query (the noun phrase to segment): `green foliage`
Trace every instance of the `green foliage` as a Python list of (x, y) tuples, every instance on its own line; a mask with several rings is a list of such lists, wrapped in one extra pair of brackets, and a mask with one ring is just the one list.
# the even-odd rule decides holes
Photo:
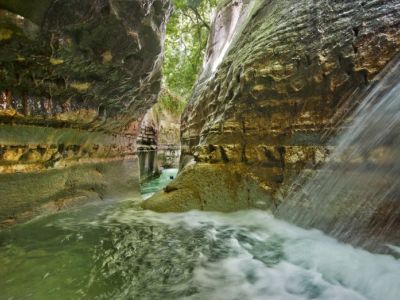
[(182, 113), (186, 105), (185, 99), (165, 88), (163, 88), (159, 95), (158, 102), (152, 107), (153, 119), (158, 123), (161, 119), (165, 119), (166, 114), (178, 120), (179, 120)]
[(166, 89), (163, 89), (160, 94), (160, 99), (159, 103), (158, 103), (161, 109), (169, 112), (178, 116), (182, 113), (185, 107), (186, 103), (186, 101), (178, 95), (177, 95), (170, 91)]
[(167, 34), (165, 44), (165, 59), (163, 68), (164, 80), (164, 89), (169, 91), (179, 96), (179, 97), (187, 100), (190, 95), (193, 85), (201, 68), (204, 56), (204, 52), (209, 34), (210, 30), (210, 17), (212, 9), (216, 6), (218, 0), (173, 0), (174, 10), (167, 27)]

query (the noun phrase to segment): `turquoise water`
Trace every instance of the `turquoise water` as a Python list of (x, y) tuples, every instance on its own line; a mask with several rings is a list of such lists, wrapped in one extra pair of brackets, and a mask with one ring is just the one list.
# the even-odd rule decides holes
[[(207, 213), (195, 211), (182, 214), (159, 214), (140, 210), (137, 206), (138, 199), (111, 199), (53, 215), (45, 216), (0, 232), (0, 299), (210, 299), (278, 299), (282, 300), (301, 299), (359, 299), (400, 300), (400, 261), (390, 256), (377, 255), (340, 243), (316, 230), (305, 230), (275, 219), (266, 211), (246, 211), (229, 214)], [(146, 187), (146, 193), (158, 185), (163, 186), (166, 181), (159, 179)]]
[(175, 178), (178, 172), (178, 169), (174, 168), (170, 168), (172, 169), (164, 169), (159, 177), (154, 179), (150, 181), (144, 182), (141, 186), (141, 193), (144, 199), (146, 199), (150, 197), (156, 192), (160, 190), (166, 186), (170, 182)]

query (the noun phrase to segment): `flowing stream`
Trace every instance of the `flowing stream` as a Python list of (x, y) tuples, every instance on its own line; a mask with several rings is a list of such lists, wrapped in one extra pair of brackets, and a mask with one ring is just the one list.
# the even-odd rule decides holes
[[(274, 218), (266, 211), (246, 211), (229, 214), (194, 212), (179, 214), (159, 214), (138, 209), (135, 199), (111, 199), (60, 213), (41, 217), (24, 224), (0, 232), (0, 299), (200, 299), (338, 299), (355, 299), (398, 300), (400, 295), (400, 261), (389, 255), (378, 255), (340, 243), (316, 230), (305, 230)], [(164, 176), (147, 185), (143, 190), (144, 194), (163, 187), (177, 170), (165, 171)]]

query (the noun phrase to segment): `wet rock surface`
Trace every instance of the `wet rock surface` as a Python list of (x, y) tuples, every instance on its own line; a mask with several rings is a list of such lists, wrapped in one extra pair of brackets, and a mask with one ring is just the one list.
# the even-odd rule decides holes
[(159, 167), (157, 161), (157, 155), (158, 133), (157, 129), (151, 116), (151, 108), (146, 114), (143, 119), (140, 126), (140, 130), (137, 141), (139, 163), (140, 175), (140, 181), (143, 182), (151, 179), (155, 177), (159, 176)]
[(215, 211), (230, 212), (245, 209), (255, 208), (268, 209), (273, 205), (268, 193), (258, 185), (253, 178), (243, 172), (245, 168), (241, 165), (236, 165), (229, 168), (222, 164), (205, 164), (201, 163), (188, 166), (179, 174), (175, 180), (149, 199), (142, 203), (143, 208), (161, 212), (176, 211), (181, 212), (196, 209), (206, 211)]
[(163, 169), (178, 168), (180, 155), (180, 113), (174, 107), (174, 102), (168, 107), (165, 103), (165, 98), (163, 98), (165, 91), (161, 91), (158, 103), (148, 110), (141, 123), (140, 128), (140, 132), (137, 141), (140, 167), (141, 181), (143, 182), (158, 176)]
[[(221, 6), (214, 22), (212, 41), (217, 41), (219, 36), (230, 47), (221, 63), (214, 53), (225, 48), (218, 43), (209, 44), (204, 72), (196, 85), (191, 99), (182, 117), (181, 132), (182, 150), (181, 165), (185, 164), (193, 159), (198, 163), (219, 164), (228, 171), (237, 165), (241, 165), (242, 174), (253, 179), (272, 199), (279, 200), (294, 177), (306, 169), (313, 170), (326, 160), (332, 147), (329, 138), (346, 125), (350, 114), (358, 104), (357, 94), (372, 82), (374, 77), (400, 51), (400, 9), (398, 1), (304, 1), (228, 1)], [(202, 184), (201, 180), (193, 179), (193, 185)], [(231, 37), (227, 33), (233, 30), (238, 34)]]
[[(67, 174), (75, 173), (67, 170), (74, 168), (79, 169), (73, 185), (102, 195), (101, 186), (106, 186), (115, 179), (103, 176), (92, 176), (90, 183), (80, 168), (96, 173), (100, 165), (120, 165), (121, 175), (125, 174), (124, 160), (129, 162), (132, 172), (125, 178), (120, 178), (120, 182), (129, 183), (133, 176), (139, 177), (136, 156), (136, 141), (144, 114), (156, 101), (160, 89), (162, 53), (166, 22), (170, 11), (170, 3), (166, 0), (155, 1), (145, 0), (123, 1), (114, 0), (54, 1), (15, 1), (1, 0), (0, 6), (0, 185), (15, 187), (11, 193), (2, 193), (0, 208), (2, 217), (13, 218), (22, 211), (11, 203), (26, 201), (23, 209), (33, 209), (39, 199), (50, 199), (55, 196), (40, 192), (48, 189), (39, 184), (35, 190), (35, 181), (44, 182), (51, 169)], [(25, 176), (30, 190), (18, 189), (12, 182), (15, 172)], [(61, 193), (74, 190), (66, 186), (70, 179), (48, 184)], [(24, 193), (38, 194), (34, 201)]]
[[(9, 108), (17, 111), (13, 122), (26, 123), (26, 117), (47, 117), (55, 123), (72, 123), (74, 127), (95, 128), (99, 127), (105, 130), (119, 132), (144, 115), (147, 109), (155, 103), (159, 91), (161, 75), (160, 70), (163, 36), (169, 8), (169, 1), (148, 1), (144, 0), (126, 1), (42, 1), (35, 6), (34, 11), (27, 10), (30, 4), (23, 4), (23, 1), (1, 1), (0, 6), (1, 21), (0, 76), (0, 89), (9, 90), (13, 97), (7, 99)], [(39, 10), (46, 10), (40, 17), (31, 15)], [(84, 112), (88, 114), (79, 120), (78, 114)]]

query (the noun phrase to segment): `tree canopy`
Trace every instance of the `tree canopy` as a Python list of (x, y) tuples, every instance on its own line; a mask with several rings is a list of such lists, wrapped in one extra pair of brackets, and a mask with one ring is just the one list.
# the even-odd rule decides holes
[[(164, 80), (163, 84), (163, 88), (169, 91), (160, 95), (162, 101), (164, 96), (172, 94), (181, 101), (186, 102), (190, 95), (194, 83), (201, 68), (204, 56), (204, 53), (210, 31), (211, 15), (213, 8), (216, 7), (217, 0), (173, 0), (174, 9), (167, 26), (167, 33), (165, 43), (165, 57), (163, 69)], [(181, 105), (176, 107), (183, 107)]]

